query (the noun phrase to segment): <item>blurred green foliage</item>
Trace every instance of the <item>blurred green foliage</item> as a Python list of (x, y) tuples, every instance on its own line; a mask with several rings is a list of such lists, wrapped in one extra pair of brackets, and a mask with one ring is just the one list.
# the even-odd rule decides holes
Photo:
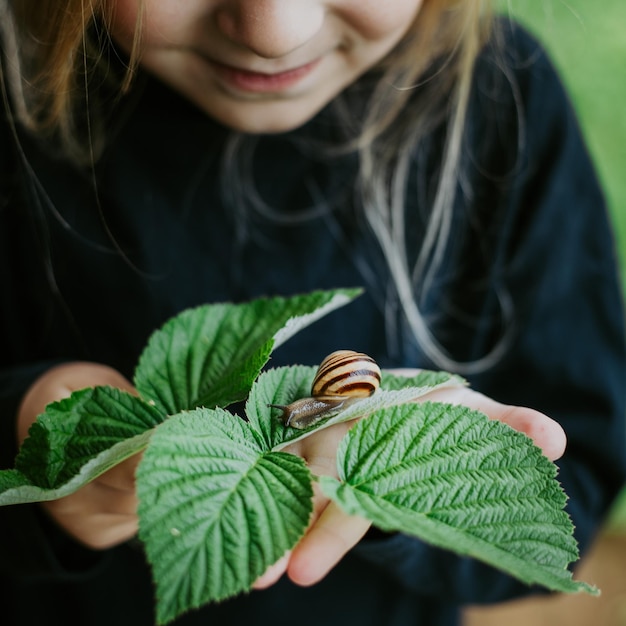
[(600, 2), (585, 0), (498, 0), (497, 5), (500, 11), (513, 15), (529, 28), (544, 44), (558, 68), (575, 105), (581, 124), (605, 191), (615, 227), (622, 268), (623, 283), (626, 287), (626, 163), (626, 38), (623, 33), (626, 28), (626, 0), (604, 0)]

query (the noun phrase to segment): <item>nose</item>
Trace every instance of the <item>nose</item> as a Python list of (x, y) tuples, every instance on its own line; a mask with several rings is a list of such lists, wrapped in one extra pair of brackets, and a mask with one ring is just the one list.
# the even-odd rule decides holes
[(217, 9), (215, 18), (219, 29), (232, 41), (252, 51), (259, 56), (266, 58), (279, 58), (297, 49), (312, 39), (321, 28), (325, 13), (323, 3), (319, 0), (227, 0)]

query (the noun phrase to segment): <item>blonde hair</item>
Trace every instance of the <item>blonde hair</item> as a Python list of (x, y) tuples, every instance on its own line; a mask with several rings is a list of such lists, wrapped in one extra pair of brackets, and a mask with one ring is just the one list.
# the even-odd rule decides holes
[[(420, 298), (425, 299), (443, 260), (449, 242), (455, 197), (462, 174), (462, 152), (465, 125), (476, 61), (491, 32), (492, 18), (490, 2), (482, 1), (426, 0), (408, 40), (396, 56), (389, 59), (386, 73), (373, 96), (361, 140), (360, 181), (365, 216), (383, 251), (393, 282), (397, 299), (412, 334), (425, 354), (438, 366), (448, 370), (468, 374), (480, 372), (495, 364), (507, 348), (509, 337), (503, 337), (489, 353), (474, 362), (460, 362), (450, 356), (434, 336), (420, 309)], [(447, 120), (447, 130), (437, 189), (416, 263), (411, 268), (406, 248), (405, 218), (407, 202), (407, 185), (412, 159), (419, 141), (429, 135), (443, 117)], [(428, 97), (419, 98), (417, 109), (403, 119), (401, 113), (413, 90), (417, 87), (428, 90)], [(505, 318), (508, 314), (505, 297), (500, 293)], [(376, 141), (377, 136), (389, 135), (388, 140)]]
[[(506, 341), (500, 342), (493, 351), (476, 361), (461, 363), (450, 357), (431, 331), (420, 309), (420, 299), (428, 291), (444, 257), (449, 240), (453, 205), (461, 174), (464, 131), (475, 62), (489, 35), (492, 20), (489, 0), (426, 0), (404, 41), (378, 66), (379, 78), (368, 99), (364, 120), (348, 144), (360, 154), (358, 185), (365, 217), (381, 246), (395, 289), (395, 295), (412, 334), (423, 351), (436, 365), (452, 371), (471, 373), (483, 370), (495, 363), (505, 347)], [(13, 110), (18, 122), (39, 136), (55, 135), (71, 158), (84, 153), (84, 137), (78, 132), (77, 121), (81, 107), (88, 107), (88, 81), (104, 65), (103, 77), (109, 76), (106, 60), (99, 58), (108, 17), (104, 0), (0, 0), (0, 19), (5, 50), (3, 82), (9, 86)], [(436, 194), (417, 262), (411, 268), (406, 251), (404, 221), (410, 165), (415, 146), (445, 120), (447, 131)], [(134, 48), (126, 74), (117, 78), (121, 92), (127, 88), (138, 60), (140, 29), (138, 24)], [(417, 89), (427, 92), (427, 97), (411, 98)], [(347, 126), (353, 123), (348, 110), (342, 122)], [(90, 150), (96, 145), (95, 137), (89, 136)], [(340, 96), (334, 110), (342, 111)], [(404, 114), (411, 99), (411, 114)]]

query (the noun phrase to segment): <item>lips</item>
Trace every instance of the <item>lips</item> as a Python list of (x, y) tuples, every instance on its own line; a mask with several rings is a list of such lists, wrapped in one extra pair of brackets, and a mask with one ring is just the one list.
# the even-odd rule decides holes
[(311, 74), (320, 61), (318, 59), (314, 61), (292, 69), (275, 73), (264, 73), (242, 69), (215, 62), (211, 62), (218, 76), (229, 86), (237, 90), (252, 93), (268, 93), (285, 91), (295, 86), (307, 76)]

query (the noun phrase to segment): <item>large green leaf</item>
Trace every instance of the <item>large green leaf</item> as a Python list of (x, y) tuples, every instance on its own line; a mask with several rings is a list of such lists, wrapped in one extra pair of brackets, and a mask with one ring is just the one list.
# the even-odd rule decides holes
[(419, 370), (417, 374), (410, 376), (400, 375), (384, 370), (382, 372), (381, 388), (388, 390), (397, 390), (409, 387), (415, 388), (420, 390), (420, 396), (438, 388), (457, 386), (466, 386), (467, 382), (460, 376), (443, 371), (424, 370)]
[(262, 299), (239, 305), (227, 304), (209, 305), (181, 313), (153, 335), (142, 355), (136, 373), (136, 385), (143, 398), (106, 387), (94, 387), (75, 392), (70, 398), (49, 404), (32, 426), (16, 460), (16, 469), (0, 472), (0, 505), (51, 499), (67, 495), (145, 446), (153, 427), (180, 410), (203, 405), (226, 405), (244, 397), (275, 346), (286, 340), (300, 329), (338, 307), (343, 306), (360, 293), (357, 288), (314, 293), (290, 298)]
[(270, 408), (269, 404), (286, 405), (294, 400), (310, 395), (311, 382), (315, 374), (316, 367), (296, 366), (273, 368), (261, 374), (253, 386), (246, 404), (246, 415), (252, 428), (260, 434), (265, 449), (270, 450), (283, 443), (294, 441), (302, 436), (302, 431), (285, 426), (281, 416), (281, 410), (276, 408)]
[(102, 453), (125, 440), (141, 435), (163, 421), (165, 417), (157, 408), (124, 391), (109, 387), (101, 386), (76, 391), (68, 398), (48, 405), (45, 410), (32, 425), (16, 459), (15, 466), (32, 484), (47, 489), (55, 489), (66, 483), (81, 472), (81, 468)]
[(294, 401), (310, 395), (312, 382), (317, 368), (308, 366), (291, 366), (271, 369), (263, 373), (253, 385), (246, 406), (246, 413), (251, 425), (260, 435), (267, 449), (280, 450), (289, 444), (304, 438), (322, 428), (326, 428), (335, 424), (366, 416), (376, 411), (412, 401), (438, 388), (464, 384), (462, 379), (452, 374), (425, 370), (414, 376), (406, 377), (383, 372), (381, 389), (372, 396), (358, 399), (332, 412), (322, 421), (306, 429), (301, 430), (285, 426), (281, 410), (268, 405), (287, 405)]
[(253, 382), (267, 361), (272, 350), (301, 329), (334, 309), (346, 304), (361, 292), (356, 289), (321, 291), (291, 297), (262, 298), (238, 305), (227, 303), (207, 305), (185, 311), (172, 319), (152, 335), (140, 359), (135, 375), (135, 384), (141, 395), (153, 402), (168, 414), (202, 406), (211, 407), (227, 405), (245, 398)]
[(138, 435), (120, 441), (93, 457), (78, 469), (78, 472), (67, 481), (56, 487), (47, 488), (35, 485), (22, 473), (17, 470), (8, 470), (0, 471), (0, 506), (55, 500), (73, 493), (116, 465), (145, 448), (152, 433), (150, 429)]
[(249, 590), (256, 579), (298, 541), (307, 526), (312, 509), (311, 476), (303, 460), (292, 455), (264, 451), (256, 435), (243, 420), (221, 409), (200, 409), (172, 417), (156, 431), (141, 461), (137, 475), (137, 488), (140, 501), (140, 535), (153, 570), (157, 594), (158, 623), (166, 623), (187, 610)]
[(504, 570), (529, 584), (537, 583), (558, 591), (596, 591), (588, 585), (573, 581), (567, 565), (578, 557), (571, 520), (563, 509), (567, 498), (556, 480), (556, 468), (526, 436), (475, 411), (462, 407), (443, 404), (425, 403), (398, 407), (374, 414), (351, 429), (340, 446), (338, 464), (341, 483), (327, 476), (320, 479), (322, 490), (350, 513), (364, 515), (380, 528), (414, 535), (434, 545), (477, 558)]

